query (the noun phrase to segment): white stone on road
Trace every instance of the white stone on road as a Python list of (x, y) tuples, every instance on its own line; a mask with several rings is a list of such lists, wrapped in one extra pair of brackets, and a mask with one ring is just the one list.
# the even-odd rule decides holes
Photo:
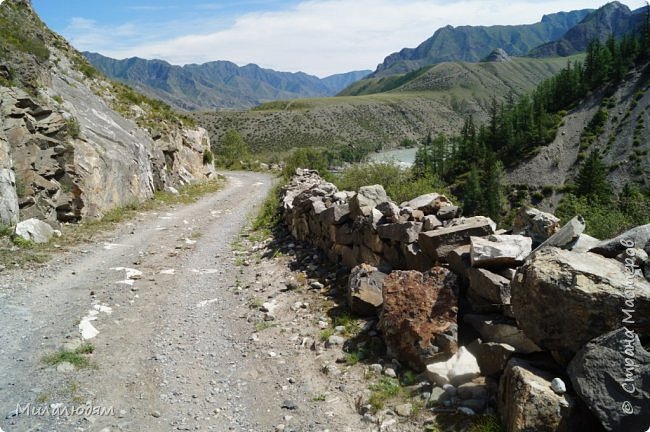
[(90, 310), (88, 315), (82, 318), (78, 327), (82, 337), (85, 340), (91, 339), (95, 337), (99, 334), (99, 331), (93, 326), (91, 322), (97, 319), (98, 311)]
[(217, 298), (214, 299), (201, 301), (202, 302), (197, 303), (197, 308), (202, 308), (210, 304), (218, 302), (220, 300)]
[(95, 305), (94, 308), (96, 311), (105, 313), (109, 315), (112, 314), (112, 310), (113, 311), (111, 307), (102, 305)]
[(125, 245), (109, 243), (105, 242), (103, 246), (104, 249), (107, 250), (111, 250), (115, 249), (119, 247), (125, 247)]

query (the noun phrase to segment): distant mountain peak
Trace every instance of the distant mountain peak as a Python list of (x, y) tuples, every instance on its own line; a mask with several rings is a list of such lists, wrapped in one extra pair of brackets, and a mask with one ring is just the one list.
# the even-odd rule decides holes
[(335, 75), (323, 79), (301, 72), (280, 72), (264, 68), (252, 63), (241, 67), (230, 61), (220, 60), (199, 64), (189, 64), (182, 66), (173, 65), (163, 60), (148, 60), (136, 57), (122, 60), (117, 60), (95, 53), (83, 53), (93, 66), (109, 77), (122, 81), (149, 95), (163, 100), (171, 105), (184, 110), (218, 109), (227, 108), (249, 108), (272, 100), (314, 97), (333, 96), (354, 82), (368, 75), (371, 71), (358, 71)]
[(633, 31), (641, 22), (640, 14), (635, 14), (625, 5), (617, 1), (613, 1), (593, 11), (559, 38), (539, 46), (532, 50), (528, 55), (535, 57), (568, 56), (585, 51), (590, 41), (594, 39), (605, 40), (611, 35), (618, 37)]
[(489, 56), (495, 47), (500, 47), (510, 56), (523, 56), (527, 54), (534, 48), (538, 46), (560, 38), (571, 28), (580, 22), (591, 13), (593, 9), (546, 14), (539, 23), (519, 25), (473, 26), (454, 27), (449, 25), (436, 30), (432, 37), (428, 39), (415, 48), (405, 48), (386, 57), (373, 74), (376, 77), (408, 73), (429, 65), (451, 61), (477, 62)]

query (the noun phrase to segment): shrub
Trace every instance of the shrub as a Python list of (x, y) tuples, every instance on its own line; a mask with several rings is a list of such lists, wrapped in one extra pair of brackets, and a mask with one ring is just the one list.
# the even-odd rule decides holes
[(207, 149), (205, 149), (203, 155), (203, 164), (205, 165), (209, 165), (213, 164), (214, 158), (214, 156), (211, 150)]
[(80, 127), (79, 123), (77, 119), (73, 117), (70, 117), (70, 118), (66, 120), (66, 129), (69, 136), (74, 139), (79, 138), (80, 134)]
[(271, 229), (280, 221), (280, 214), (279, 210), (280, 206), (280, 190), (283, 185), (277, 184), (271, 191), (263, 203), (259, 212), (252, 224), (252, 228), (255, 230), (266, 229)]
[(394, 163), (373, 163), (351, 166), (332, 179), (339, 189), (357, 191), (362, 186), (377, 184), (382, 185), (389, 196), (397, 203), (404, 202), (426, 193), (435, 192), (445, 194), (451, 201), (456, 200), (444, 183), (439, 179), (432, 175), (419, 178), (415, 178), (411, 169), (401, 167)]
[(612, 238), (635, 226), (643, 224), (650, 220), (650, 198), (634, 190), (626, 196), (623, 193), (619, 200), (608, 203), (599, 203), (584, 197), (568, 194), (564, 196), (556, 212), (557, 216), (561, 218), (563, 225), (579, 213), (586, 219), (586, 233), (600, 239)]
[(250, 151), (248, 146), (239, 133), (233, 129), (229, 129), (226, 134), (216, 152), (217, 154), (217, 165), (224, 168), (231, 169), (241, 169), (247, 163), (250, 158)]
[(324, 154), (319, 150), (312, 148), (296, 148), (293, 152), (285, 161), (285, 167), (283, 171), (284, 178), (289, 178), (294, 175), (296, 169), (298, 168), (313, 169), (318, 171), (321, 175), (325, 175), (328, 169), (328, 162)]
[(0, 238), (3, 237), (10, 237), (12, 234), (13, 236), (13, 230), (11, 227), (1, 224), (0, 225)]

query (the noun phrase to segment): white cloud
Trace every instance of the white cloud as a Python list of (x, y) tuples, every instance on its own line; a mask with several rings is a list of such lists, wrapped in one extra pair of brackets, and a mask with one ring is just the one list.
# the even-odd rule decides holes
[[(321, 76), (358, 69), (373, 69), (387, 55), (404, 47), (414, 47), (432, 35), (435, 30), (448, 24), (455, 26), (467, 25), (523, 24), (539, 21), (544, 13), (596, 7), (593, 0), (461, 0), (308, 0), (284, 11), (247, 13), (225, 26), (224, 21), (205, 19), (199, 22), (170, 23), (142, 26), (128, 24), (115, 28), (100, 28), (92, 21), (75, 18), (65, 33), (78, 48), (94, 50), (116, 58), (136, 56), (147, 58), (160, 58), (176, 64), (199, 63), (216, 60), (229, 60), (239, 64), (256, 63), (263, 67), (286, 71), (303, 71)], [(626, 1), (631, 8), (644, 6), (643, 0)]]

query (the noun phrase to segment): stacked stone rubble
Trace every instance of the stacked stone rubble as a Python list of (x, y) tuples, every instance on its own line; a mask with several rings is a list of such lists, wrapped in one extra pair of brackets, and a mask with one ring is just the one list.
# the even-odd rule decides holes
[(339, 190), (312, 171), (300, 170), (283, 191), (284, 220), (295, 237), (321, 247), (331, 259), (352, 269), (348, 298), (352, 310), (366, 316), (378, 313), (378, 330), (382, 333), (389, 356), (402, 366), (425, 372), (433, 384), (445, 388), (435, 393), (437, 406), (465, 413), (497, 411), (508, 431), (609, 431), (646, 430), (650, 425), (650, 359), (647, 345), (650, 335), (650, 284), (644, 277), (650, 267), (650, 225), (640, 226), (614, 239), (601, 242), (584, 234), (584, 220), (578, 216), (561, 228), (557, 217), (531, 208), (520, 212), (511, 231), (496, 231), (496, 225), (486, 217), (460, 218), (456, 207), (440, 194), (427, 194), (397, 206), (379, 185), (363, 187), (356, 193)]

